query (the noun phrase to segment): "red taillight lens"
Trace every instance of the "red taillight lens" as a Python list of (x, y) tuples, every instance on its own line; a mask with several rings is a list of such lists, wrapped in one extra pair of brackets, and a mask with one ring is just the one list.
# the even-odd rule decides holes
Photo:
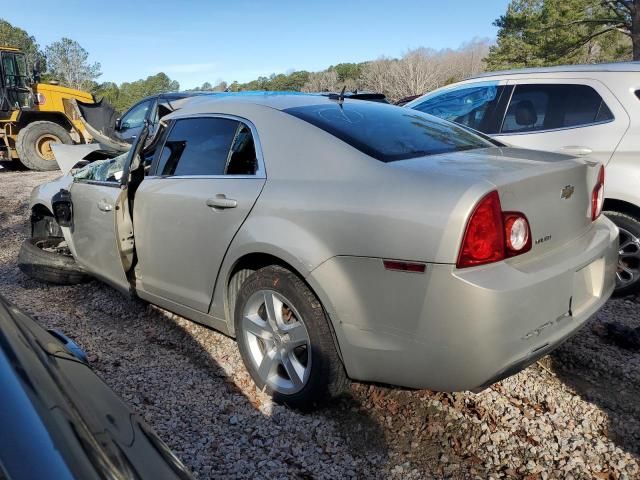
[(594, 188), (592, 193), (591, 208), (591, 213), (592, 221), (595, 221), (600, 215), (602, 211), (604, 199), (604, 193), (605, 171), (603, 166), (601, 166), (599, 171), (598, 178), (597, 182)]
[(462, 268), (484, 264), (502, 260), (505, 256), (505, 249), (503, 231), (503, 221), (500, 201), (497, 191), (492, 191), (484, 197), (476, 206), (467, 224), (457, 263), (457, 268)]
[(524, 253), (530, 250), (532, 245), (530, 227), (526, 216), (519, 212), (503, 212), (497, 191), (492, 191), (480, 200), (470, 217), (467, 224), (456, 267), (463, 268), (495, 262)]

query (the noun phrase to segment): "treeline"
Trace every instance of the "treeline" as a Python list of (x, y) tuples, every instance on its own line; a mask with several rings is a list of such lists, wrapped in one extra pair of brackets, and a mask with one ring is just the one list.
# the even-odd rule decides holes
[(376, 60), (359, 63), (341, 63), (318, 72), (294, 71), (287, 74), (273, 74), (268, 77), (259, 77), (255, 80), (245, 83), (234, 82), (230, 84), (222, 81), (213, 86), (208, 82), (192, 90), (217, 91), (240, 91), (251, 90), (316, 92), (321, 91), (338, 91), (345, 87), (350, 91), (357, 90), (371, 90), (383, 93), (391, 100), (395, 100), (427, 91), (462, 79), (482, 71), (484, 67), (483, 60), (488, 53), (491, 42), (487, 39), (470, 41), (459, 48), (438, 50), (423, 48), (408, 51), (401, 58), (390, 58), (382, 57)]

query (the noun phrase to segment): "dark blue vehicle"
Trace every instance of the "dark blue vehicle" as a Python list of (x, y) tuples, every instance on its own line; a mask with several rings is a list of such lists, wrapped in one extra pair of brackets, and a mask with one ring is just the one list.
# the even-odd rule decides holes
[(157, 436), (87, 365), (84, 353), (69, 338), (58, 332), (47, 332), (34, 320), (0, 297), (0, 400), (0, 479), (21, 480), (48, 479), (192, 479), (191, 475), (177, 458)]

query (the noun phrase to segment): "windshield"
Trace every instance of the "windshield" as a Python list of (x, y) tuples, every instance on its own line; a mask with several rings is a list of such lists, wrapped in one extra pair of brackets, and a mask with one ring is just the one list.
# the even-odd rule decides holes
[(21, 54), (2, 52), (2, 69), (4, 73), (4, 78), (6, 86), (11, 87), (27, 87), (27, 69), (25, 56)]
[(374, 102), (358, 101), (346, 101), (342, 104), (332, 103), (289, 108), (285, 112), (312, 124), (331, 134), (364, 153), (382, 162), (388, 162), (424, 156), (488, 147), (492, 144), (468, 130), (451, 123), (418, 111)]
[(121, 179), (124, 167), (124, 164), (128, 155), (128, 151), (116, 157), (109, 159), (95, 161), (75, 172), (74, 177), (77, 180), (85, 180), (107, 182), (117, 182)]

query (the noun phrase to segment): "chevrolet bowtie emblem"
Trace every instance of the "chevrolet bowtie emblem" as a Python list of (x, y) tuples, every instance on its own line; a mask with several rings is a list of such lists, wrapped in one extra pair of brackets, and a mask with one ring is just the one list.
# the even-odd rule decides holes
[(562, 188), (561, 193), (561, 199), (569, 199), (573, 194), (575, 189), (573, 185), (567, 185)]

